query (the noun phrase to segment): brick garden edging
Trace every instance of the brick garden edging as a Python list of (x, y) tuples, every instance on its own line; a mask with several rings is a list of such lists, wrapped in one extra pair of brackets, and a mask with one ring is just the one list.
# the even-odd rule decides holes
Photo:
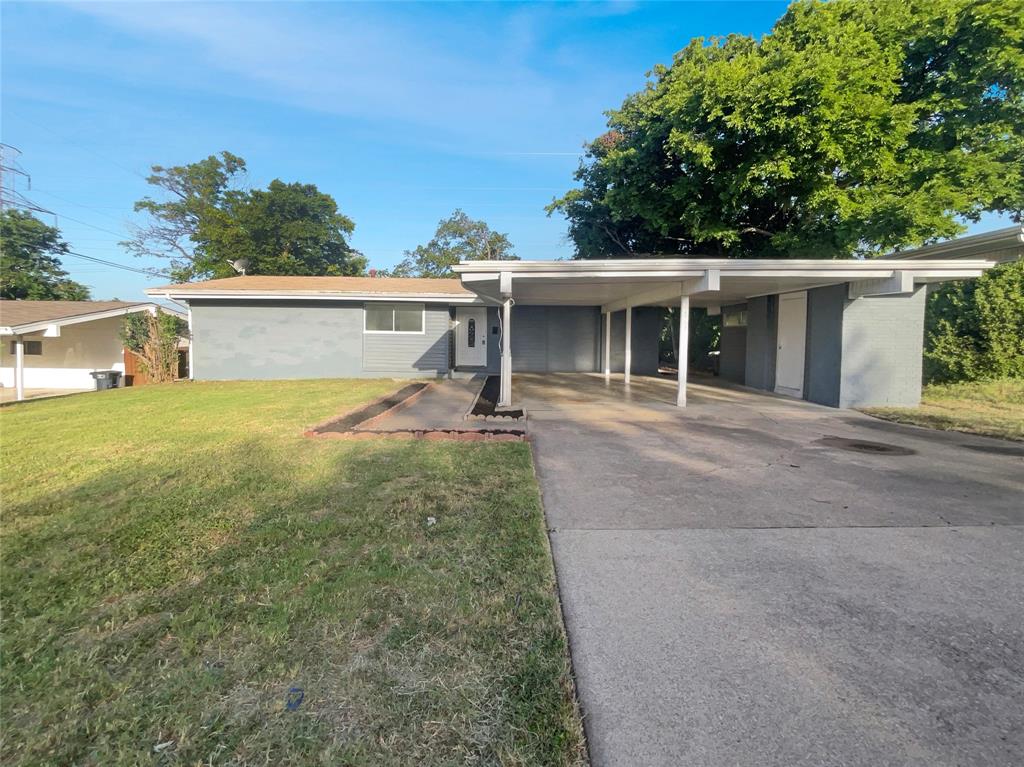
[(414, 430), (325, 432), (321, 433), (305, 432), (306, 436), (323, 439), (354, 440), (393, 439), (421, 439), (435, 441), (495, 442), (516, 442), (529, 441), (526, 432), (519, 430), (510, 431), (492, 430), (448, 430), (444, 429)]
[(364, 410), (370, 410), (391, 398), (409, 383), (370, 402), (336, 415), (304, 431), (306, 437), (322, 439), (360, 440), (377, 439), (416, 439), (473, 442), (500, 442), (527, 441), (525, 430), (479, 429), (427, 429), (423, 430), (407, 429), (380, 431), (366, 430), (367, 426), (377, 423), (388, 416), (410, 405), (433, 386), (435, 382), (428, 382), (422, 388), (383, 411), (364, 420), (356, 422), (346, 431), (328, 431), (329, 427)]
[[(324, 431), (329, 427), (363, 410), (370, 410), (393, 397), (398, 392), (411, 384), (406, 383), (396, 389), (368, 403), (363, 404), (331, 417), (324, 421), (309, 428), (304, 431), (304, 436), (311, 437), (319, 437), (340, 433)], [(433, 382), (427, 382), (422, 388), (380, 413), (361, 421), (354, 423), (352, 428), (364, 426), (375, 422), (410, 405), (426, 391), (433, 386)]]

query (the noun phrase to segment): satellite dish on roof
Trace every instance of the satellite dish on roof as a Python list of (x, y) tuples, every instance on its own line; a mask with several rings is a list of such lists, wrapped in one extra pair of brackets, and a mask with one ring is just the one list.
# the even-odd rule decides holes
[(244, 276), (246, 274), (246, 270), (249, 266), (250, 262), (248, 259), (240, 259), (227, 262), (232, 266), (235, 271)]

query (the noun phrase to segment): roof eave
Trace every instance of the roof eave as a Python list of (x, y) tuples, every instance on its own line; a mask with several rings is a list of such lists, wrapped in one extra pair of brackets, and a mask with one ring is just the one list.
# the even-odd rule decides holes
[(887, 260), (954, 259), (960, 260), (974, 256), (981, 257), (988, 255), (997, 261), (1010, 260), (1024, 256), (1024, 224), (967, 236), (945, 242), (937, 243), (910, 250), (886, 254), (883, 258)]
[(160, 307), (150, 302), (142, 302), (118, 308), (32, 322), (9, 326), (0, 326), (0, 335), (21, 335), (39, 332), (51, 327), (60, 327), (111, 318), (148, 310), (152, 308), (159, 308), (181, 317), (185, 316), (183, 312), (165, 307)]
[(263, 290), (180, 290), (157, 288), (145, 290), (148, 296), (187, 301), (196, 299), (215, 300), (318, 300), (341, 301), (378, 301), (436, 303), (479, 303), (479, 297), (468, 291), (460, 294), (444, 293), (421, 293), (399, 292), (383, 293), (323, 291), (285, 290), (268, 291)]

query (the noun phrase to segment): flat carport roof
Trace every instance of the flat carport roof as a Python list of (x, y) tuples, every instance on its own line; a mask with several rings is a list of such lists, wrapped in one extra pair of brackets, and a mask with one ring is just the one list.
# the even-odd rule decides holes
[(673, 259), (624, 259), (616, 260), (556, 262), (532, 261), (463, 262), (453, 267), (469, 290), (496, 303), (511, 297), (516, 303), (540, 305), (598, 305), (605, 312), (645, 305), (675, 306), (680, 296), (689, 295), (692, 306), (716, 306), (746, 302), (749, 298), (848, 282), (864, 283), (861, 290), (887, 292), (910, 285), (978, 277), (997, 262), (982, 259), (890, 261), (839, 260)]
[(908, 294), (921, 284), (976, 278), (998, 262), (984, 257), (989, 251), (1004, 260), (1009, 252), (1019, 258), (1024, 249), (1024, 228), (1017, 226), (987, 234), (983, 247), (969, 248), (969, 259), (955, 241), (928, 247), (926, 259), (916, 250), (883, 259), (862, 260), (673, 258), (559, 261), (465, 261), (453, 267), (465, 287), (489, 303), (502, 305), (501, 406), (512, 406), (511, 355), (511, 306), (515, 303), (527, 305), (573, 305), (600, 306), (605, 321), (604, 374), (610, 374), (610, 314), (626, 310), (625, 357), (625, 383), (631, 382), (631, 308), (641, 306), (679, 306), (681, 319), (677, 405), (686, 405), (686, 349), (689, 307), (706, 307), (714, 311), (725, 305), (743, 303), (752, 298), (847, 283), (849, 297)]

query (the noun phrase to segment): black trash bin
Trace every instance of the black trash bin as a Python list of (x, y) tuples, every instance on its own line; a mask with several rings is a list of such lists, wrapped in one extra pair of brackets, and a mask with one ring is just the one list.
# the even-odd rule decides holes
[(117, 388), (119, 378), (121, 373), (115, 370), (102, 370), (93, 372), (89, 374), (94, 378), (96, 391), (103, 390)]

